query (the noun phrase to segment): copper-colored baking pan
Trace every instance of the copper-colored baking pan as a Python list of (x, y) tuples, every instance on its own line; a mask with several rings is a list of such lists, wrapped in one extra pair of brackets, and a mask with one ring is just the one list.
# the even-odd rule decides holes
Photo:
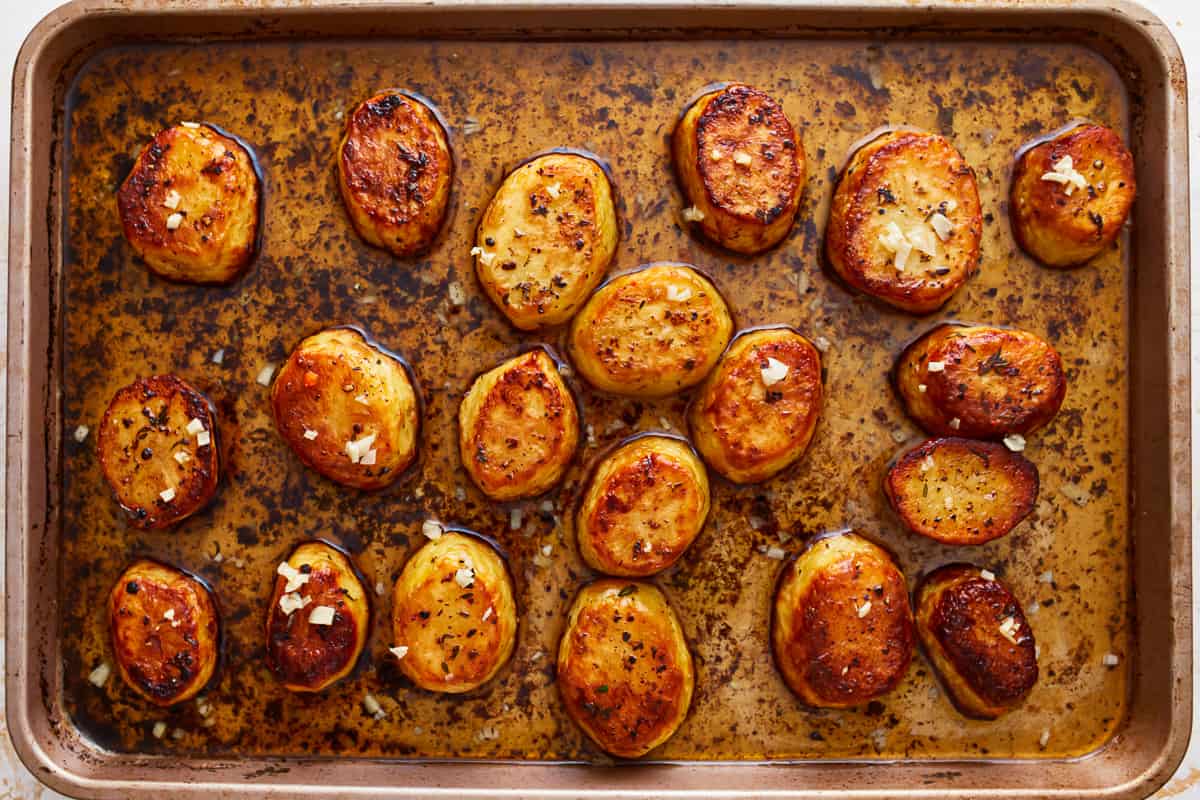
[[(627, 3), (361, 3), (75, 2), (46, 17), (24, 44), (14, 78), (7, 453), (7, 724), (21, 758), (47, 784), (72, 796), (128, 798), (211, 796), (1145, 797), (1162, 784), (1183, 758), (1192, 719), (1187, 177), (1183, 57), (1162, 22), (1130, 2)], [(330, 697), (291, 709), (289, 730), (231, 740), (182, 738), (179, 745), (127, 741), (146, 726), (138, 706), (123, 704), (111, 734), (96, 745), (96, 712), (110, 696), (88, 689), (85, 670), (103, 652), (100, 617), (88, 608), (131, 539), (98, 495), (86, 452), (69, 435), (114, 385), (152, 365), (128, 362), (149, 352), (142, 332), (118, 362), (79, 366), (80, 339), (106, 338), (121, 291), (143, 294), (179, 315), (175, 338), (203, 329), (173, 304), (192, 290), (164, 288), (147, 280), (116, 244), (108, 266), (139, 280), (102, 293), (79, 263), (88, 261), (91, 234), (106, 247), (114, 235), (106, 182), (97, 177), (162, 121), (104, 105), (104, 75), (157, 103), (152, 87), (170, 85), (169, 95), (199, 104), (220, 97), (276, 98), (263, 104), (258, 135), (286, 137), (288, 106), (326, 100), (327, 81), (279, 86), (249, 77), (290, 42), (306, 69), (370, 59), (371, 69), (395, 82), (420, 80), (422, 48), (442, 41), (477, 42), (477, 58), (514, 59), (508, 71), (530, 87), (522, 104), (546, 102), (547, 94), (575, 91), (577, 98), (612, 97), (615, 123), (640, 126), (627, 133), (595, 134), (610, 158), (627, 136), (645, 155), (616, 153), (622, 217), (629, 223), (615, 270), (658, 257), (690, 257), (725, 283), (743, 326), (788, 308), (788, 322), (822, 327), (838, 342), (884, 338), (862, 365), (831, 355), (832, 408), (886, 396), (881, 369), (896, 342), (925, 325), (850, 297), (816, 263), (833, 169), (864, 119), (906, 122), (904, 104), (939, 106), (939, 84), (911, 86), (922, 55), (945, 43), (957, 70), (945, 80), (965, 90), (981, 74), (993, 88), (995, 107), (1026, 115), (1047, 99), (1039, 70), (1093, 65), (1097, 114), (1124, 129), (1137, 160), (1140, 194), (1127, 240), (1098, 270), (1052, 274), (1013, 251), (1001, 216), (1013, 132), (998, 120), (990, 150), (975, 139), (986, 121), (964, 113), (955, 131), (969, 161), (993, 181), (980, 187), (986, 206), (998, 212), (984, 243), (993, 262), (948, 310), (1039, 327), (1076, 320), (1061, 331), (1069, 364), (1074, 350), (1099, 339), (1112, 345), (1110, 382), (1083, 360), (1066, 407), (1103, 422), (1104, 430), (1079, 447), (1042, 451), (1043, 488), (1056, 489), (1075, 459), (1108, 479), (1085, 510), (1077, 488), (1045, 499), (1067, 506), (992, 549), (972, 548), (969, 558), (993, 559), (1027, 592), (1034, 586), (1035, 559), (1079, 553), (1078, 582), (1056, 608), (1073, 609), (1088, 642), (1119, 649), (1124, 658), (1118, 670), (1099, 673), (1100, 650), (1047, 656), (1049, 668), (1100, 677), (1091, 682), (1048, 680), (1030, 704), (1038, 708), (987, 727), (948, 712), (944, 697), (933, 720), (938, 734), (961, 728), (936, 747), (902, 722), (870, 721), (881, 712), (816, 715), (799, 709), (779, 686), (765, 652), (753, 652), (771, 566), (750, 548), (770, 534), (733, 521), (762, 513), (754, 494), (721, 486), (713, 504), (723, 537), (708, 534), (698, 558), (728, 566), (731, 547), (749, 559), (722, 577), (697, 568), (689, 581), (666, 579), (700, 657), (700, 692), (690, 720), (654, 763), (616, 766), (597, 758), (570, 726), (556, 728), (554, 686), (540, 666), (534, 696), (545, 706), (526, 725), (529, 744), (522, 755), (476, 739), (461, 739), (463, 719), (436, 722), (441, 745), (407, 750), (359, 720), (353, 694), (332, 695), (347, 711), (345, 725), (380, 741), (349, 747), (312, 740), (340, 723)], [(791, 243), (755, 262), (701, 248), (672, 221), (669, 206), (680, 204), (657, 145), (687, 96), (679, 89), (752, 73), (789, 89), (792, 115), (824, 104), (824, 116), (800, 119), (813, 169), (801, 220)], [(872, 524), (914, 574), (947, 553), (911, 542), (887, 519), (874, 485), (880, 455), (902, 429), (892, 398), (861, 420), (828, 418), (805, 464), (782, 480), (812, 494), (819, 483), (872, 505), (799, 508), (801, 497), (777, 486), (780, 517), (798, 529), (841, 522)], [(307, 252), (299, 233), (319, 228), (359, 248), (329, 192), (327, 163), (286, 177), (268, 165), (266, 257)], [(670, 87), (669, 102), (615, 99), (626, 88), (575, 82), (562, 88), (553, 42), (636, 52), (640, 41), (662, 58), (621, 63), (670, 69), (655, 86)], [(461, 248), (480, 206), (508, 168), (539, 146), (572, 142), (515, 142), (503, 123), (478, 135), (491, 159), (461, 164), (456, 213), (442, 249)], [(235, 291), (274, 293), (294, 319), (254, 320), (242, 343), (252, 348), (290, 347), (316, 319), (296, 286), (249, 276)], [(202, 76), (175, 77), (161, 55), (103, 57), (162, 42), (211, 43), (214, 54), (244, 51), (227, 86), (204, 86)], [(240, 544), (232, 531), (199, 533), (239, 517), (229, 501), (175, 534), (139, 538), (208, 577), (220, 571), (199, 561), (200, 546)], [(894, 87), (894, 113), (869, 87), (871, 66), (820, 60), (899, 50), (911, 67)], [(501, 677), (496, 692), (508, 692), (555, 636), (554, 615), (526, 623), (509, 679)], [(251, 481), (280, 465), (309, 489), (309, 479), (270, 436), (239, 457)], [(982, 63), (991, 49), (1022, 45), (1010, 75), (991, 75), (960, 49), (977, 42)], [(915, 663), (916, 674), (892, 701), (898, 716), (921, 706), (933, 679)], [(235, 617), (255, 607), (254, 585), (218, 581), (217, 592)], [(703, 589), (729, 604), (734, 626), (702, 633)], [(978, 303), (999, 281), (1048, 302), (1019, 312), (1020, 302)], [(831, 446), (857, 425), (873, 443), (861, 474), (843, 464), (863, 445)], [(474, 367), (477, 353), (445, 365), (436, 354), (415, 362), (459, 382)], [(1070, 704), (1060, 736), (1038, 748), (1039, 727), (1053, 703)], [(349, 681), (347, 691), (407, 692), (394, 678), (370, 672)], [(453, 424), (436, 416), (452, 408), (450, 386), (427, 409), (431, 439)], [(271, 207), (274, 191), (313, 188), (324, 199)], [(461, 67), (451, 125), (460, 125), (474, 72)], [(247, 552), (248, 572), (267, 568), (284, 540)], [(557, 549), (551, 579), (571, 589), (566, 541)], [(1073, 316), (1071, 305), (1092, 302), (1079, 276), (1118, 276), (1093, 288), (1095, 308)], [(802, 267), (814, 286), (793, 286), (770, 271)], [(455, 466), (427, 460), (436, 496)], [(1088, 525), (1107, 525), (1087, 570)], [(338, 504), (354, 497), (313, 482), (314, 491)], [(419, 721), (438, 700), (412, 699), (411, 718)], [(650, 419), (678, 416), (669, 402), (644, 409)], [(587, 396), (604, 439), (605, 402)], [(121, 74), (130, 63), (163, 69), (155, 76)], [(367, 568), (392, 571), (405, 546)], [(396, 332), (408, 354), (426, 356), (413, 336)], [(245, 701), (227, 677), (213, 695)], [(386, 254), (365, 253), (357, 266), (392, 264)], [(772, 73), (775, 53), (797, 71)], [(434, 271), (463, 258), (432, 255)], [(254, 376), (227, 379), (243, 395)], [(858, 732), (890, 730), (889, 745)], [(1044, 623), (1069, 640), (1070, 622)], [(69, 118), (91, 133), (72, 141)], [(512, 119), (529, 122), (528, 108), (513, 106)], [(729, 62), (708, 42), (728, 42)], [(362, 311), (377, 333), (379, 310)], [(730, 581), (753, 587), (719, 595)], [(736, 651), (732, 666), (718, 668), (720, 656)], [(518, 341), (494, 319), (489, 330)], [(83, 563), (80, 548), (92, 546), (97, 557)]]

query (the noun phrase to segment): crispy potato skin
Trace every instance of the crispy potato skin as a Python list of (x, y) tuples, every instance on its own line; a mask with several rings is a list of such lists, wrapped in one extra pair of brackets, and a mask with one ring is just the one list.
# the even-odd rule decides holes
[(699, 458), (686, 442), (673, 437), (650, 435), (637, 437), (621, 445), (598, 464), (592, 475), (577, 513), (576, 534), (580, 553), (587, 564), (597, 571), (620, 576), (648, 576), (667, 568), (676, 562), (702, 529), (710, 508), (710, 495), (707, 474)]
[[(398, 359), (369, 342), (362, 333), (351, 328), (331, 328), (308, 337), (299, 344), (279, 370), (271, 389), (272, 408), (278, 432), (303, 463), (330, 479), (347, 486), (367, 490), (378, 489), (393, 483), (416, 458), (419, 438), (419, 402), (408, 372)], [(347, 443), (375, 434), (371, 447), (376, 453), (374, 464), (354, 463), (347, 450)], [(316, 438), (305, 438), (306, 431), (316, 431)]]
[(774, 601), (771, 636), (776, 663), (786, 683), (805, 704), (816, 707), (847, 708), (861, 705), (894, 689), (902, 681), (910, 664), (914, 640), (912, 617), (905, 579), (887, 552), (857, 534), (849, 532), (816, 538), (799, 557), (785, 567)]
[(690, 203), (704, 215), (697, 223), (707, 238), (731, 250), (752, 255), (770, 248), (785, 238), (793, 226), (805, 180), (806, 163), (801, 139), (787, 118), (780, 103), (759, 89), (735, 83), (701, 96), (684, 114), (672, 135), (672, 148), (677, 174)]
[[(511, 580), (503, 559), (488, 543), (472, 535), (447, 531), (439, 538), (427, 543), (409, 559), (394, 587), (392, 620), (394, 644), (409, 647), (405, 656), (398, 660), (399, 669), (418, 686), (429, 691), (454, 694), (472, 691), (492, 679), (508, 661), (514, 649), (518, 618)], [(455, 577), (459, 569), (471, 569), (471, 583), (463, 587)]]
[(686, 717), (694, 689), (694, 668), (684, 633), (665, 596), (651, 584), (603, 578), (582, 588), (573, 605), (559, 646), (556, 677), (566, 711), (597, 745), (612, 755), (624, 758), (638, 758), (669, 739)]
[[(875, 138), (855, 151), (842, 173), (834, 193), (826, 234), (826, 253), (830, 266), (849, 286), (911, 313), (928, 313), (942, 306), (978, 267), (983, 216), (974, 173), (951, 143), (940, 135), (911, 131), (892, 131)], [(914, 249), (903, 271), (896, 269), (894, 255), (878, 239), (892, 221), (907, 235), (916, 228), (931, 235), (938, 254), (932, 257)], [(927, 221), (936, 212), (944, 214), (954, 227), (943, 243)]]
[[(1020, 604), (1008, 588), (998, 581), (983, 578), (979, 568), (966, 564), (951, 564), (938, 569), (923, 579), (916, 592), (917, 628), (924, 649), (955, 705), (966, 716), (985, 719), (995, 719), (1019, 704), (1033, 688), (1038, 677), (1035, 641)], [(1003, 634), (1001, 626), (1009, 617), (1015, 622), (1010, 639)]]
[(488, 206), (477, 230), (475, 264), (480, 283), (499, 310), (519, 329), (532, 330), (567, 322), (601, 280), (615, 252), (618, 238), (617, 219), (610, 182), (601, 165), (586, 156), (570, 153), (553, 153), (536, 158), (516, 169), (503, 182)]
[(535, 349), (507, 361), (478, 377), (462, 400), (459, 412), (459, 436), (460, 454), (464, 467), (477, 486), (491, 499), (502, 501), (537, 496), (558, 483), (574, 455), (578, 444), (579, 418), (574, 398), (562, 378), (554, 361), (544, 350)]
[[(1061, 358), (1049, 342), (1030, 332), (986, 326), (973, 326), (944, 323), (931, 330), (903, 350), (895, 368), (894, 382), (909, 415), (930, 434), (974, 438), (993, 438), (1012, 433), (1026, 434), (1045, 426), (1057, 413), (1066, 395), (1066, 381)], [(929, 361), (945, 364), (943, 371), (929, 371)]]
[(1033, 510), (1038, 497), (1039, 477), (1036, 466), (1023, 456), (998, 443), (948, 437), (930, 439), (901, 455), (889, 469), (884, 480), (884, 490), (889, 503), (909, 530), (945, 544), (960, 545), (982, 544), (1007, 534)]
[[(161, 130), (141, 151), (132, 170), (117, 192), (117, 202), (124, 233), (135, 253), (159, 276), (176, 281), (201, 284), (222, 284), (234, 280), (255, 256), (259, 221), (260, 185), (251, 157), (240, 143), (208, 126), (189, 127), (178, 125)], [(175, 230), (167, 228), (167, 219), (178, 212), (184, 218)], [(178, 193), (178, 203), (173, 209), (164, 203)]]
[(412, 256), (428, 249), (442, 226), (446, 213), (453, 174), (453, 162), (446, 133), (433, 110), (419, 99), (399, 91), (384, 91), (365, 100), (347, 116), (346, 129), (338, 151), (338, 183), (350, 220), (363, 239), (400, 257)]
[[(266, 652), (268, 666), (285, 687), (294, 692), (320, 692), (353, 671), (365, 644), (370, 627), (370, 607), (366, 591), (348, 557), (339, 550), (324, 542), (312, 541), (300, 544), (287, 559), (291, 567), (310, 576), (307, 582), (296, 590), (302, 598), (311, 598), (311, 603), (286, 615), (279, 605), (287, 583), (283, 576), (276, 574), (266, 621)], [(336, 613), (332, 625), (311, 624), (308, 616), (319, 606), (332, 607)]]
[[(116, 393), (105, 412), (97, 438), (98, 456), (102, 472), (132, 526), (145, 529), (160, 529), (176, 523), (205, 507), (217, 490), (219, 471), (216, 422), (212, 407), (205, 395), (175, 375), (159, 375), (137, 380)], [(196, 437), (187, 433), (186, 428), (192, 419), (199, 419), (210, 436), (210, 444), (199, 446)], [(165, 502), (160, 493), (173, 488), (175, 496)]]
[(217, 608), (207, 588), (196, 579), (175, 568), (149, 560), (139, 560), (128, 567), (113, 586), (109, 598), (110, 637), (119, 673), (128, 686), (151, 703), (164, 707), (186, 701), (202, 691), (214, 673), (219, 656), (219, 622)]
[(597, 289), (572, 322), (569, 338), (570, 352), (575, 367), (595, 388), (615, 394), (638, 397), (662, 397), (695, 385), (704, 379), (716, 362), (733, 332), (733, 321), (723, 298), (712, 284), (690, 266), (681, 264), (656, 264), (616, 277)]
[[(822, 403), (822, 385), (820, 353), (805, 337), (785, 327), (746, 332), (735, 338), (690, 405), (688, 417), (693, 440), (708, 464), (728, 479), (738, 483), (758, 483), (768, 479), (802, 456), (814, 433)], [(766, 387), (762, 372), (770, 357), (789, 367), (785, 379)]]
[[(1105, 126), (1083, 123), (1025, 151), (1017, 161), (1010, 192), (1011, 218), (1015, 237), (1022, 248), (1043, 264), (1053, 267), (1071, 267), (1085, 263), (1113, 243), (1129, 215), (1137, 191), (1133, 158), (1118, 134)], [(1065, 185), (1041, 179), (1065, 156), (1071, 156), (1075, 168), (1088, 182), (1086, 189), (1075, 189), (1067, 196)]]

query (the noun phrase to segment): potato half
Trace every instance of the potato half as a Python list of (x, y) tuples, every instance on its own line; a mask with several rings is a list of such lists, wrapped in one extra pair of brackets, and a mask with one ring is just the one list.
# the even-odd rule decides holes
[(853, 531), (818, 537), (793, 561), (786, 566), (778, 586), (773, 608), (771, 637), (776, 664), (788, 686), (806, 705), (829, 708), (847, 708), (861, 705), (894, 689), (903, 679), (910, 664), (914, 639), (912, 616), (904, 577), (888, 553)]
[(370, 628), (370, 610), (369, 599), (356, 570), (345, 553), (325, 542), (310, 541), (300, 544), (277, 569), (266, 621), (266, 652), (268, 666), (287, 689), (296, 692), (319, 692), (340, 680), (354, 669), (363, 650)]
[(450, 531), (427, 543), (409, 559), (394, 587), (392, 624), (394, 644), (391, 651), (404, 675), (425, 690), (444, 693), (470, 692), (492, 679), (508, 661), (514, 649), (518, 619), (511, 579), (504, 561), (492, 546), (476, 536)]
[(478, 227), (473, 254), (480, 283), (500, 311), (519, 329), (530, 330), (566, 323), (602, 279), (615, 252), (618, 237), (617, 220), (610, 183), (603, 167), (591, 158), (576, 153), (553, 152), (523, 164), (506, 177), (489, 204)]
[(651, 584), (605, 579), (583, 586), (572, 606), (558, 652), (556, 679), (567, 712), (592, 740), (607, 753), (624, 758), (639, 758), (671, 737), (688, 714), (694, 687), (694, 668), (684, 633), (664, 594)]
[(131, 564), (118, 578), (109, 595), (109, 621), (111, 641), (118, 670), (126, 684), (142, 697), (159, 706), (170, 706), (190, 699), (203, 690), (213, 676), (219, 657), (219, 619), (216, 605), (206, 586), (195, 578), (171, 566), (144, 559)]

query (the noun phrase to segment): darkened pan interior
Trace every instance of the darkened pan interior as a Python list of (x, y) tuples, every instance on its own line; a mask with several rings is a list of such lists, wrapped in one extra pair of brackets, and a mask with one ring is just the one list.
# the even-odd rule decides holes
[[(68, 792), (113, 796), (184, 791), (183, 780), (289, 784), (325, 795), (342, 786), (422, 787), (735, 791), (852, 789), (889, 796), (993, 787), (1015, 796), (1061, 786), (1085, 792), (1123, 783), (1122, 797), (1143, 794), (1166, 777), (1183, 752), (1190, 715), (1190, 579), (1186, 338), (1186, 202), (1181, 130), (1182, 63), (1162, 29), (1082, 5), (1049, 21), (1040, 5), (1005, 8), (789, 10), (465, 10), (455, 3), (442, 10), (246, 12), (96, 15), (71, 6), (34, 34), (18, 66), (10, 323), (9, 580), (9, 722), (22, 755)], [(575, 553), (570, 521), (586, 470), (603, 447), (642, 429), (683, 429), (687, 395), (647, 403), (602, 396), (576, 383), (588, 437), (561, 490), (518, 505), (488, 505), (459, 468), (454, 415), (473, 375), (535, 341), (562, 348), (562, 331), (531, 337), (509, 327), (476, 285), (468, 252), (478, 217), (505, 174), (530, 155), (559, 145), (587, 148), (611, 164), (623, 231), (612, 273), (652, 260), (691, 261), (715, 279), (741, 327), (786, 322), (825, 347), (826, 407), (804, 461), (761, 487), (736, 488), (715, 478), (710, 523), (674, 569), (656, 579), (676, 608), (697, 659), (697, 693), (687, 722), (652, 759), (693, 764), (622, 768), (517, 765), (520, 760), (608, 762), (564, 716), (553, 682), (553, 654), (572, 595), (591, 575)], [(1039, 612), (1029, 618), (1042, 650), (1042, 679), (1023, 708), (996, 724), (957, 716), (919, 657), (899, 690), (858, 713), (802, 710), (773, 669), (767, 641), (769, 596), (779, 564), (758, 547), (852, 525), (890, 547), (908, 577), (964, 557), (989, 567)], [(387, 661), (389, 596), (376, 597), (369, 660), (351, 678), (317, 698), (290, 696), (264, 670), (261, 629), (274, 566), (303, 538), (325, 537), (350, 549), (367, 579), (390, 588), (429, 515), (491, 535), (510, 553), (522, 620), (515, 657), (492, 684), (459, 699), (414, 690)], [(943, 318), (1019, 326), (1046, 335), (1062, 351), (1070, 385), (1062, 413), (1027, 449), (1042, 474), (1042, 500), (1011, 537), (958, 552), (904, 534), (878, 489), (885, 464), (915, 434), (886, 380), (893, 358), (909, 340)], [(977, 171), (985, 214), (982, 270), (938, 313), (918, 320), (848, 292), (820, 267), (821, 234), (836, 171), (853, 143), (880, 125), (912, 124), (949, 135)], [(340, 488), (303, 468), (274, 432), (258, 371), (317, 328), (354, 323), (411, 362), (425, 397), (420, 465), (393, 489), (369, 495)], [(122, 240), (113, 194), (138, 149), (159, 127), (183, 119), (207, 120), (237, 134), (257, 151), (265, 176), (262, 252), (243, 278), (226, 288), (174, 286), (151, 277)], [(803, 137), (810, 170), (797, 227), (782, 247), (752, 259), (703, 245), (685, 229), (665, 138), (690, 95), (710, 81), (737, 79), (776, 95)], [(379, 88), (400, 85), (432, 99), (449, 122), (458, 171), (446, 230), (426, 257), (402, 262), (363, 244), (350, 227), (336, 190), (332, 160), (345, 111)], [(96, 468), (93, 439), (73, 441), (75, 425), (96, 425), (113, 391), (140, 375), (175, 371), (204, 390), (217, 405), (226, 477), (214, 504), (169, 533), (127, 529)], [(1129, 237), (1082, 271), (1037, 268), (1014, 246), (1004, 207), (1014, 151), (1026, 141), (1080, 115), (1117, 127), (1134, 147), (1142, 193)], [(193, 703), (165, 714), (139, 703), (117, 680), (97, 691), (85, 677), (109, 653), (101, 599), (127, 561), (146, 554), (199, 573), (219, 595), (226, 639), (222, 668), (206, 695), (214, 710), (208, 727)], [(753, 764), (764, 759), (871, 759), (780, 770)], [(425, 766), (395, 760), (452, 757), (503, 762)], [(377, 696), (390, 716), (377, 722), (361, 709), (364, 692)], [(450, 281), (464, 286), (469, 303), (456, 313), (446, 302)], [(185, 733), (158, 741), (149, 732), (159, 718)], [(1122, 655), (1115, 670), (1100, 664), (1107, 651)]]

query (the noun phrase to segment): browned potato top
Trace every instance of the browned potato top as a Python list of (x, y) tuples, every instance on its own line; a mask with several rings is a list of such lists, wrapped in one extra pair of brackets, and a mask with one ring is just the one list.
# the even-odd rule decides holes
[(413, 255), (427, 249), (441, 228), (448, 203), (453, 172), (453, 163), (445, 130), (433, 110), (422, 100), (406, 92), (389, 89), (362, 102), (347, 116), (345, 133), (339, 149), (338, 166), (339, 185), (350, 219), (361, 236), (370, 244), (384, 248), (401, 257)]
[(1080, 124), (1024, 151), (1016, 162), (1010, 196), (1011, 219), (1015, 236), (1022, 248), (1044, 264), (1056, 267), (1076, 266), (1089, 260), (1113, 243), (1129, 215), (1136, 193), (1133, 157), (1115, 131), (1101, 125)]
[(162, 375), (139, 379), (118, 391), (107, 408), (98, 433), (97, 446), (100, 465), (105, 478), (132, 525), (141, 528), (156, 529), (169, 526), (191, 515), (208, 503), (216, 492), (219, 474), (216, 423), (214, 412), (207, 398), (192, 386), (174, 375)]
[(610, 754), (625, 758), (638, 758), (669, 739), (688, 714), (694, 686), (694, 669), (683, 631), (665, 596), (652, 584), (603, 579), (583, 587), (572, 606), (558, 652), (556, 678), (566, 710), (594, 742)]
[(890, 131), (868, 142), (853, 154), (840, 178), (834, 194), (826, 235), (826, 252), (833, 270), (849, 285), (904, 310), (924, 314), (942, 306), (978, 267), (983, 220), (974, 172), (950, 142), (940, 135), (914, 131)]
[(226, 283), (235, 279), (254, 256), (259, 223), (260, 183), (250, 155), (239, 142), (208, 125), (184, 123), (161, 130), (141, 151), (131, 172), (118, 190), (117, 200), (124, 233), (133, 249), (157, 275), (173, 280), (199, 284)]
[(141, 696), (158, 706), (168, 706), (190, 699), (204, 689), (214, 672), (219, 656), (219, 622), (216, 606), (208, 590), (200, 581), (173, 567), (147, 560), (139, 560), (127, 568), (114, 585), (109, 595), (109, 618), (111, 642), (119, 672), (126, 683)]
[(908, 346), (899, 358), (894, 375), (895, 384), (910, 416), (927, 431), (936, 435), (987, 438), (1015, 433), (1024, 435), (1045, 425), (1058, 413), (1067, 389), (1061, 357), (1049, 342), (1030, 332), (986, 326), (973, 326), (942, 323)]

